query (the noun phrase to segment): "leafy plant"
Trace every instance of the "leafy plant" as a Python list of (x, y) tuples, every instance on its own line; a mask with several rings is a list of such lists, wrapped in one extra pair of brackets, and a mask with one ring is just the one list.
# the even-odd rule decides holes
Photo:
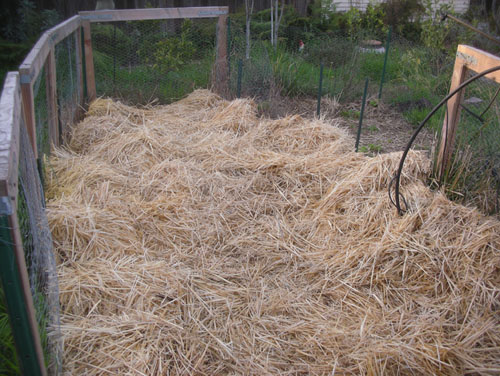
[(20, 373), (15, 347), (8, 315), (6, 311), (5, 299), (2, 286), (0, 284), (0, 374), (6, 376), (15, 375), (19, 375)]
[(158, 70), (164, 74), (172, 71), (176, 71), (190, 59), (192, 58), (195, 52), (195, 47), (192, 41), (188, 40), (188, 37), (190, 30), (192, 24), (190, 20), (185, 20), (182, 26), (181, 37), (170, 37), (160, 41), (155, 44), (154, 61), (153, 68)]

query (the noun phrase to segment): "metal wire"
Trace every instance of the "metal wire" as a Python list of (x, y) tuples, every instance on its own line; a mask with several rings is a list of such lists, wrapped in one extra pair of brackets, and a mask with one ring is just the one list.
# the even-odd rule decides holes
[[(397, 208), (398, 215), (402, 215), (408, 208), (406, 201), (400, 191), (400, 185), (401, 175), (405, 161), (413, 143), (418, 135), (424, 127), (429, 119), (451, 98), (473, 82), (490, 73), (500, 70), (500, 66), (496, 66), (480, 73), (467, 80), (460, 85), (439, 102), (428, 114), (420, 124), (410, 139), (401, 157), (398, 169), (389, 186), (388, 192), (391, 203)], [(395, 196), (393, 200), (391, 192), (393, 179), (395, 182)], [(405, 211), (401, 207), (400, 197), (402, 197), (406, 207)]]

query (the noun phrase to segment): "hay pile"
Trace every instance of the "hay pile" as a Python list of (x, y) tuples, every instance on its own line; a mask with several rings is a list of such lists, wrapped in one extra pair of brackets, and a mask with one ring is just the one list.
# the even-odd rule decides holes
[(403, 374), (498, 374), (500, 370), (499, 264), (500, 223), (472, 209), (449, 202), (441, 193), (430, 192), (421, 180), (430, 164), (424, 155), (413, 151), (407, 161), (402, 188), (412, 209), (408, 215), (398, 217), (387, 196), (387, 185), (399, 161), (400, 152), (372, 157), (351, 152), (354, 142), (338, 127), (293, 116), (278, 120), (257, 119), (255, 104), (248, 100), (224, 101), (208, 91), (197, 91), (173, 105), (140, 110), (107, 100), (96, 100), (84, 121), (75, 128), (68, 150), (58, 150), (49, 167), (48, 212), (58, 255), (66, 370), (69, 375), (130, 375)]

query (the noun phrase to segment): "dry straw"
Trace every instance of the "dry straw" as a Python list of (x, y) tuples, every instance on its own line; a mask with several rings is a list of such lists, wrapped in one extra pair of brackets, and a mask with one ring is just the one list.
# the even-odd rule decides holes
[(386, 192), (389, 180), (399, 161), (400, 152), (370, 157), (352, 152), (354, 142), (338, 126), (292, 116), (277, 120), (258, 119), (254, 102), (242, 99), (228, 102), (207, 91), (196, 91), (185, 99), (167, 106), (139, 109), (101, 98), (92, 104), (85, 120), (75, 127), (68, 149), (58, 150), (49, 165), (48, 211), (58, 258), (65, 347), (64, 367), (68, 375), (307, 375), (360, 374), (375, 375), (406, 374), (418, 375), (499, 374), (500, 370), (499, 265), (500, 223), (469, 208), (449, 202), (441, 192), (431, 192), (422, 181), (430, 163), (423, 153), (412, 152), (407, 160), (402, 188), (412, 211), (400, 217), (390, 205)]

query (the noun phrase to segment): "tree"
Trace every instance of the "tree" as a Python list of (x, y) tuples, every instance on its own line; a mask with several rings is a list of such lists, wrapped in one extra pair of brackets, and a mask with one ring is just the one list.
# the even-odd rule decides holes
[(251, 16), (253, 12), (254, 4), (254, 0), (245, 0), (246, 25), (246, 52), (245, 56), (248, 60), (250, 56), (250, 26)]
[(271, 0), (271, 44), (276, 47), (277, 47), (279, 27), (283, 16), (285, 5), (285, 0), (283, 0), (281, 11), (279, 11), (279, 0)]

